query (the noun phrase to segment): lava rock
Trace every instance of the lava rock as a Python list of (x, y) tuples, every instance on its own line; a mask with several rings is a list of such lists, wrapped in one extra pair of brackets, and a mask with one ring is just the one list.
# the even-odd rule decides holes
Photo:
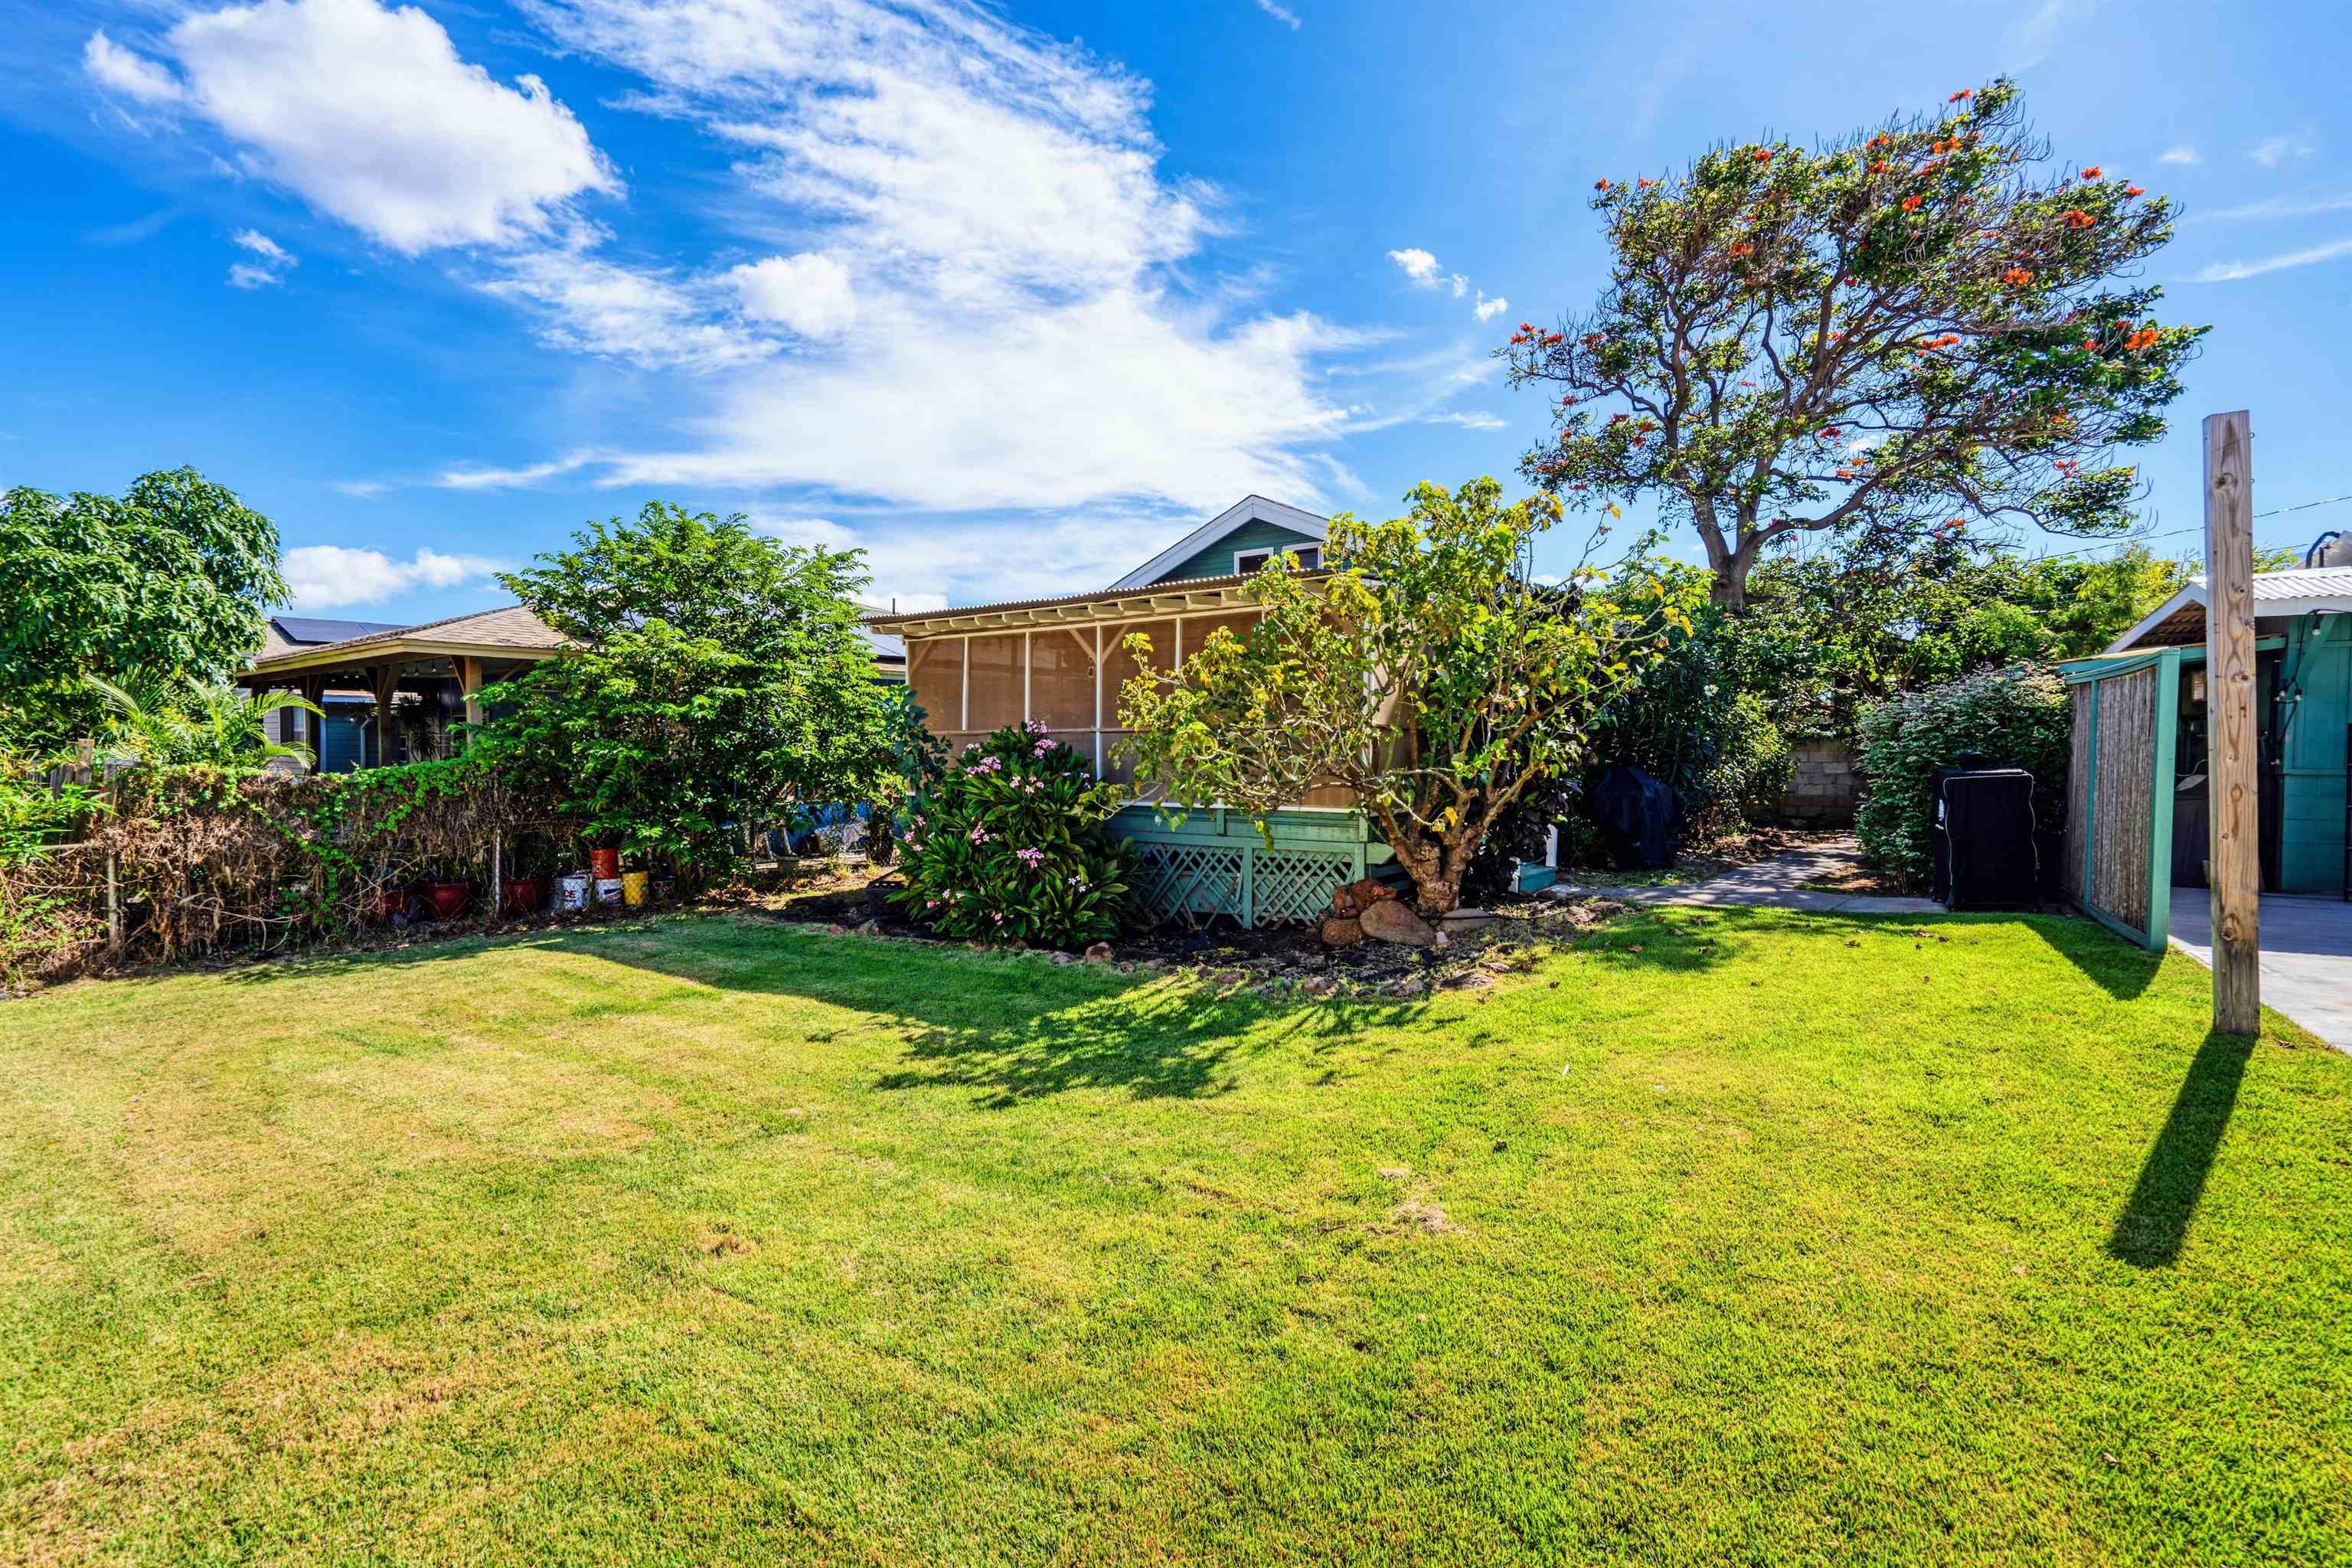
[(1433, 944), (1436, 934), (1429, 924), (1402, 902), (1391, 899), (1376, 901), (1365, 909), (1359, 919), (1364, 935), (1374, 940), (1402, 945), (1425, 947)]

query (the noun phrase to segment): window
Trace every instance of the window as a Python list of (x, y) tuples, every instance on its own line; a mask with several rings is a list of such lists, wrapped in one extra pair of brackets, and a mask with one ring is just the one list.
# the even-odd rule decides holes
[[(1234, 570), (1236, 574), (1251, 574), (1262, 569), (1279, 552), (1270, 549), (1255, 549), (1235, 552)], [(1292, 551), (1301, 570), (1313, 570), (1320, 567), (1320, 545), (1302, 545)]]

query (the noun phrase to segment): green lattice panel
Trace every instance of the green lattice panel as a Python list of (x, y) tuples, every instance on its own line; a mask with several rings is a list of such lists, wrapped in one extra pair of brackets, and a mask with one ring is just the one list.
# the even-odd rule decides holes
[(1208, 845), (1139, 844), (1136, 846), (1139, 897), (1145, 908), (1159, 921), (1180, 920), (1194, 924), (1214, 914), (1241, 915), (1243, 908), (1243, 847)]
[(1253, 854), (1253, 923), (1258, 926), (1317, 920), (1323, 914), (1335, 889), (1353, 877), (1353, 857), (1346, 853), (1257, 849)]

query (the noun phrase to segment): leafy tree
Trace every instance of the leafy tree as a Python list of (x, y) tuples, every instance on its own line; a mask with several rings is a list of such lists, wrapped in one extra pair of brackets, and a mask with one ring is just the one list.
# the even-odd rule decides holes
[(0, 739), (27, 754), (44, 753), (97, 731), (105, 714), (105, 699), (80, 678), (89, 672), (115, 680), (216, 682), (261, 644), (267, 609), (286, 597), (276, 527), (228, 489), (187, 468), (143, 475), (121, 497), (78, 491), (63, 497), (20, 486), (0, 499)]
[(581, 645), (480, 694), (492, 715), (478, 737), (488, 756), (543, 784), (600, 838), (703, 874), (731, 864), (741, 845), (736, 825), (772, 816), (790, 802), (842, 802), (866, 796), (890, 764), (892, 732), (854, 595), (866, 582), (859, 554), (785, 546), (753, 533), (742, 516), (722, 518), (651, 502), (632, 524), (616, 519), (576, 534), (577, 549), (542, 557), (542, 564), (502, 578), (530, 609)]
[(1465, 872), (1486, 837), (1519, 795), (1543, 780), (1570, 777), (1588, 755), (1586, 722), (1652, 657), (1665, 627), (1688, 625), (1668, 577), (1627, 573), (1613, 594), (1581, 568), (1565, 589), (1535, 584), (1527, 573), (1531, 542), (1560, 516), (1557, 500), (1542, 494), (1505, 507), (1497, 482), (1483, 478), (1452, 493), (1425, 483), (1410, 493), (1411, 516), (1371, 526), (1343, 513), (1330, 521), (1326, 555), (1343, 568), (1320, 579), (1271, 567), (1252, 579), (1244, 591), (1265, 614), (1245, 639), (1220, 628), (1172, 674), (1149, 668), (1149, 639), (1129, 640), (1145, 666), (1121, 694), (1122, 755), (1174, 803), (1218, 803), (1261, 815), (1331, 783), (1357, 794), (1413, 881), (1424, 912), (1454, 909)]
[(1558, 436), (1524, 458), (1528, 478), (1586, 507), (1653, 497), (1665, 518), (1691, 524), (1704, 547), (1717, 603), (1738, 607), (1766, 547), (1792, 531), (1863, 529), (1902, 541), (1980, 521), (2092, 537), (2123, 532), (2139, 485), (2114, 449), (2156, 442), (2201, 327), (2159, 325), (2149, 314), (2162, 291), (2125, 281), (2171, 234), (2171, 206), (2096, 167), (2046, 172), (2047, 146), (2029, 132), (2011, 82), (1956, 93), (1941, 110), (1854, 133), (1811, 153), (1783, 141), (1717, 146), (1676, 176), (1598, 181), (1596, 195), (1615, 261), (1594, 309), (1548, 331), (1524, 323), (1501, 351), (1512, 383), (1558, 388)]
[(1780, 728), (1789, 735), (1852, 734), (1861, 708), (1893, 695), (2019, 661), (2043, 662), (2096, 652), (2186, 583), (2194, 563), (2158, 557), (2137, 543), (2103, 561), (1991, 552), (1947, 530), (1918, 538), (1867, 533), (1846, 540), (1842, 548), (1802, 558), (1775, 551), (1757, 569), (1742, 612), (1702, 618), (1718, 682), (1728, 689), (1758, 696)]
[(93, 675), (84, 679), (109, 707), (100, 749), (110, 759), (152, 767), (204, 765), (225, 770), (251, 770), (282, 757), (310, 765), (316, 759), (307, 747), (271, 741), (267, 729), (269, 717), (290, 707), (324, 718), (324, 710), (291, 690), (277, 689), (255, 696), (226, 684), (140, 682), (143, 693)]

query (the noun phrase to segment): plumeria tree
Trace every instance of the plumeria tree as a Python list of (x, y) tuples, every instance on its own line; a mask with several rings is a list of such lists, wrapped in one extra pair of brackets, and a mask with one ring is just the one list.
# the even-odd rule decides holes
[(1219, 804), (1259, 815), (1296, 803), (1312, 788), (1336, 784), (1360, 798), (1412, 880), (1425, 914), (1453, 910), (1473, 857), (1510, 805), (1541, 780), (1572, 778), (1590, 759), (1587, 728), (1595, 711), (1654, 658), (1669, 628), (1689, 628), (1674, 575), (1631, 568), (1609, 577), (1582, 566), (1563, 584), (1538, 584), (1528, 573), (1534, 540), (1561, 517), (1559, 502), (1542, 493), (1506, 506), (1496, 481), (1483, 478), (1451, 493), (1427, 483), (1410, 492), (1410, 515), (1373, 526), (1343, 513), (1329, 521), (1325, 555), (1341, 569), (1310, 576), (1271, 564), (1244, 587), (1264, 616), (1245, 638), (1218, 628), (1172, 672), (1152, 668), (1148, 638), (1129, 640), (1142, 668), (1121, 692), (1122, 756), (1170, 803)]
[(2130, 280), (2173, 229), (2168, 203), (2099, 166), (2052, 168), (2007, 79), (1955, 93), (1938, 111), (1896, 120), (1810, 151), (1781, 140), (1717, 146), (1675, 175), (1598, 180), (1594, 194), (1615, 261), (1595, 307), (1548, 329), (1523, 322), (1499, 353), (1514, 384), (1555, 389), (1556, 436), (1526, 455), (1522, 471), (1574, 507), (1648, 500), (1699, 535), (1718, 604), (1736, 608), (1762, 551), (1796, 531), (1847, 531), (1900, 539), (1984, 522), (2100, 538), (2126, 531), (2142, 488), (2119, 449), (2156, 441), (2202, 327), (2162, 324), (2153, 313), (2162, 290)]

